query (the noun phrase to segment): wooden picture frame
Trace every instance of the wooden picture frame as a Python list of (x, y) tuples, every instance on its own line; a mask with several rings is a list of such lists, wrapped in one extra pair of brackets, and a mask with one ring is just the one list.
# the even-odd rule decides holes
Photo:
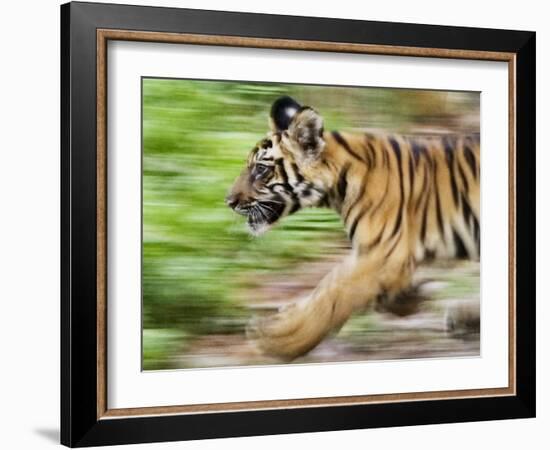
[[(535, 34), (530, 32), (332, 19), (85, 3), (69, 3), (61, 7), (61, 340), (61, 442), (69, 447), (351, 429), (359, 428), (535, 417)], [(106, 321), (107, 228), (106, 223), (107, 119), (106, 115), (107, 43), (111, 40), (134, 41), (316, 51), (506, 61), (509, 72), (509, 242), (503, 244), (509, 247), (509, 385), (505, 388), (396, 394), (241, 402), (120, 409), (110, 409), (107, 404)]]

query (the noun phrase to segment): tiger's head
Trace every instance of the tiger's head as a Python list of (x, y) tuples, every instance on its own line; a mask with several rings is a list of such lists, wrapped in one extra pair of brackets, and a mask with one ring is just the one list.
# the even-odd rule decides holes
[(272, 106), (269, 121), (271, 129), (265, 138), (258, 142), (249, 154), (245, 168), (235, 182), (226, 198), (227, 205), (239, 214), (247, 217), (248, 226), (252, 234), (257, 235), (261, 234), (282, 218), (295, 212), (304, 207), (319, 205), (325, 197), (325, 190), (322, 180), (313, 175), (315, 163), (320, 160), (325, 144), (323, 137), (323, 121), (320, 115), (310, 107), (302, 106), (290, 97), (284, 96), (275, 101)]

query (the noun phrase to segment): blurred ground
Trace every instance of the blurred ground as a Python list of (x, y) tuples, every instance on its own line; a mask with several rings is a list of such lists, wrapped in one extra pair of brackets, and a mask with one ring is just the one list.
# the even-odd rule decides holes
[[(369, 309), (353, 316), (337, 334), (328, 337), (309, 354), (294, 361), (294, 363), (310, 363), (411, 358), (429, 358), (455, 356), (475, 356), (480, 354), (479, 328), (475, 322), (452, 328), (451, 318), (477, 313), (479, 309), (479, 263), (467, 261), (440, 262), (421, 266), (415, 275), (415, 282), (420, 285), (416, 296), (409, 296), (410, 302), (415, 306), (409, 315), (402, 317), (372, 305)], [(271, 364), (280, 362), (260, 355), (242, 334), (215, 334), (201, 337), (175, 355), (172, 363), (174, 368), (185, 368)], [(310, 292), (338, 259), (334, 256), (320, 261), (305, 264), (277, 277), (261, 276), (256, 280), (261, 287), (248, 294), (256, 300), (246, 304), (252, 315), (272, 312), (293, 298), (298, 298)]]

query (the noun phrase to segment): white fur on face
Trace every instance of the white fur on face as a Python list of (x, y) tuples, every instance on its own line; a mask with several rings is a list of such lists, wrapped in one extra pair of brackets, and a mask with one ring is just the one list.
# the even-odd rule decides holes
[(247, 228), (249, 232), (252, 236), (256, 237), (260, 236), (265, 233), (271, 228), (273, 224), (262, 223), (258, 224), (254, 224), (254, 226), (253, 226), (249, 223), (247, 223)]

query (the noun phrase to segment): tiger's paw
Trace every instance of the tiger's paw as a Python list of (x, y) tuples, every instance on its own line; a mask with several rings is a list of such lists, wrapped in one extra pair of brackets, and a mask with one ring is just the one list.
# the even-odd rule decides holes
[(431, 298), (431, 294), (429, 286), (433, 281), (429, 279), (425, 279), (412, 284), (406, 289), (392, 296), (386, 294), (377, 296), (374, 308), (378, 312), (390, 313), (399, 317), (406, 317), (414, 314), (418, 312), (423, 302)]
[(445, 328), (448, 333), (457, 337), (466, 337), (470, 335), (477, 335), (480, 331), (480, 305), (478, 300), (472, 300), (470, 301), (457, 301), (452, 303), (447, 307), (444, 320), (445, 322)]
[(295, 328), (292, 324), (292, 318), (290, 314), (291, 304), (277, 313), (265, 316), (257, 317), (251, 319), (246, 328), (246, 333), (247, 337), (264, 356), (273, 357), (288, 362), (292, 361), (301, 354), (295, 350), (292, 340), (293, 331)]
[(246, 329), (247, 338), (266, 356), (274, 357), (285, 362), (289, 362), (307, 353), (317, 345), (325, 334), (319, 334), (319, 325), (315, 319), (309, 315), (304, 303), (298, 302), (289, 304), (282, 308), (275, 314), (253, 318), (249, 323)]

